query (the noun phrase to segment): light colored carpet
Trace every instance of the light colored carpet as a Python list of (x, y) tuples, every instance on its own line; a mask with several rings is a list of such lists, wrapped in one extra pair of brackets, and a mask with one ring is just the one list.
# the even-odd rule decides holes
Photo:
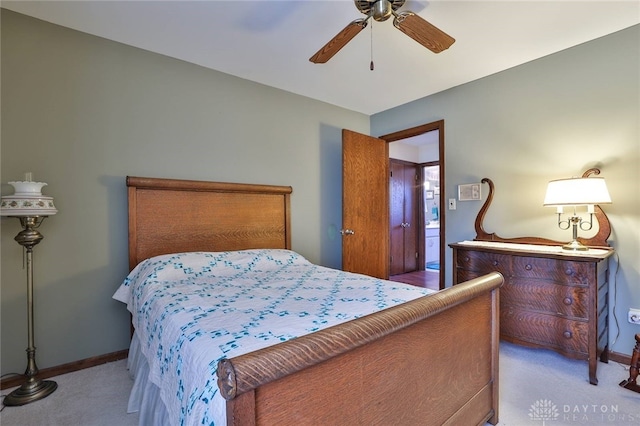
[(568, 359), (552, 351), (526, 348), (501, 342), (500, 361), (500, 407), (499, 424), (505, 426), (542, 425), (640, 425), (640, 394), (620, 387), (619, 383), (629, 377), (628, 366), (611, 361), (607, 364), (599, 362), (597, 368), (598, 386), (588, 383), (588, 362)]
[[(598, 363), (599, 386), (589, 385), (587, 362), (571, 360), (550, 351), (525, 348), (502, 342), (501, 346), (500, 365), (500, 426), (611, 425), (640, 425), (640, 394), (619, 387), (618, 383), (628, 377), (628, 367), (614, 362)], [(59, 388), (47, 398), (21, 407), (5, 407), (0, 414), (0, 425), (5, 426), (119, 426), (138, 425), (138, 415), (126, 413), (128, 395), (132, 384), (127, 372), (125, 360), (55, 377)]]
[[(126, 360), (109, 363), (52, 378), (58, 385), (56, 391), (44, 399), (23, 406), (11, 407), (4, 407), (0, 415), (0, 425), (7, 426), (133, 426), (138, 424), (138, 414), (126, 414), (129, 393), (133, 383), (126, 368)], [(8, 394), (12, 389), (2, 390), (2, 395)]]

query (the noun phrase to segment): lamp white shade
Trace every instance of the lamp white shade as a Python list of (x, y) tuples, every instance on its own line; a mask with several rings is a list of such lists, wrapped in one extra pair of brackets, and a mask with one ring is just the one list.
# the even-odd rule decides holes
[(584, 178), (574, 178), (554, 180), (549, 182), (543, 205), (546, 206), (577, 206), (603, 204), (607, 204), (612, 202), (604, 179), (599, 177), (588, 177)]
[(14, 187), (14, 194), (1, 197), (0, 204), (0, 216), (22, 217), (27, 216), (49, 216), (54, 215), (58, 212), (53, 203), (53, 198), (41, 194), (41, 187), (48, 185), (43, 182), (21, 181), (8, 182)]

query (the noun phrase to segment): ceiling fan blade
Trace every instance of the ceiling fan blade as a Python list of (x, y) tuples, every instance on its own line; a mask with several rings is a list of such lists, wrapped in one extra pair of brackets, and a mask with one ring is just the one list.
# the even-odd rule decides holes
[(435, 53), (439, 53), (449, 48), (455, 41), (455, 39), (428, 22), (418, 15), (412, 12), (406, 11), (397, 14), (394, 20), (394, 26), (407, 35), (428, 49)]
[(330, 59), (352, 39), (363, 29), (367, 26), (367, 22), (368, 18), (363, 18), (352, 21), (331, 40), (309, 59), (312, 63), (325, 63)]

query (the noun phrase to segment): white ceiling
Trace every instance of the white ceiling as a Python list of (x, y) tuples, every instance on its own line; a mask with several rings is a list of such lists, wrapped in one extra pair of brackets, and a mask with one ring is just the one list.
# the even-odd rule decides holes
[[(412, 10), (457, 40), (450, 49), (439, 54), (432, 53), (393, 27), (392, 20), (371, 24), (325, 64), (313, 64), (307, 60), (352, 20), (362, 17), (351, 0), (117, 1), (3, 1), (2, 7), (57, 24), (155, 52), (370, 115), (559, 51), (640, 23), (640, 0), (606, 1), (554, 1), (408, 0), (401, 10)], [(369, 71), (372, 47), (375, 70)]]

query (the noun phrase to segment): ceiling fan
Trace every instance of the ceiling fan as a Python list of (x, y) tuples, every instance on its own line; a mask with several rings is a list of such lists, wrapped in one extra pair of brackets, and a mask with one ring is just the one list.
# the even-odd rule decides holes
[(376, 21), (381, 22), (385, 21), (393, 15), (394, 19), (393, 23), (395, 27), (434, 53), (438, 53), (449, 48), (456, 40), (411, 11), (396, 11), (405, 4), (405, 0), (353, 0), (359, 11), (368, 16), (353, 21), (349, 24), (308, 60), (314, 63), (325, 63), (330, 59), (362, 30), (367, 26), (369, 19), (373, 18)]

